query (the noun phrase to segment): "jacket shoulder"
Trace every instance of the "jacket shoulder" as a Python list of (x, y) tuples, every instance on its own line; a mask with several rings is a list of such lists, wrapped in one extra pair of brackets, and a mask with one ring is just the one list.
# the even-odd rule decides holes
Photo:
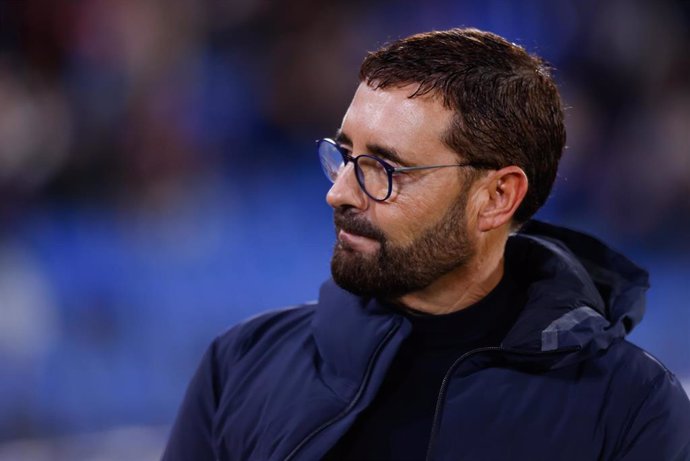
[(648, 394), (662, 382), (669, 381), (680, 384), (675, 376), (662, 362), (647, 351), (624, 338), (613, 343), (603, 354), (597, 362), (608, 370), (610, 391), (617, 391), (627, 396), (628, 401), (642, 402)]
[(633, 343), (624, 339), (613, 344), (610, 351), (611, 354), (617, 363), (616, 370), (624, 379), (639, 383), (645, 388), (650, 385), (656, 380), (661, 379), (665, 376), (673, 376), (673, 374), (662, 362), (647, 351)]
[(614, 400), (624, 400), (628, 402), (625, 408), (617, 410), (616, 425), (620, 430), (615, 446), (618, 456), (625, 459), (690, 459), (690, 401), (677, 377), (652, 355), (635, 344), (622, 340), (612, 346), (610, 352), (616, 362), (612, 382), (608, 394)]
[(249, 318), (237, 324), (215, 338), (211, 346), (218, 364), (228, 364), (236, 362), (246, 355), (263, 351), (267, 348), (293, 338), (307, 334), (317, 303), (313, 302), (265, 312)]

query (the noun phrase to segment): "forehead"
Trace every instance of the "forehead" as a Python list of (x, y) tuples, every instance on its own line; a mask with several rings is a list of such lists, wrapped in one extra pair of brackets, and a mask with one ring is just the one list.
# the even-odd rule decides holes
[(362, 82), (358, 88), (342, 122), (341, 130), (352, 142), (355, 150), (364, 150), (364, 146), (368, 144), (388, 146), (409, 157), (407, 160), (421, 160), (421, 158), (442, 157), (455, 154), (442, 142), (444, 134), (450, 123), (453, 114), (451, 110), (444, 107), (439, 99), (430, 95), (426, 95), (410, 98), (418, 86), (412, 85), (382, 89), (374, 89)]

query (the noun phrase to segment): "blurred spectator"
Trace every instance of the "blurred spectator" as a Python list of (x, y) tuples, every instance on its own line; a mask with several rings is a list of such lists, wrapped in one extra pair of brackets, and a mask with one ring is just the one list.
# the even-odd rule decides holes
[(55, 296), (45, 274), (27, 252), (17, 244), (6, 241), (0, 244), (0, 319), (0, 362), (2, 366), (0, 376), (0, 432), (12, 436), (32, 434), (40, 413), (36, 396), (40, 391), (40, 375), (49, 357), (49, 353), (60, 338), (59, 322), (57, 317)]

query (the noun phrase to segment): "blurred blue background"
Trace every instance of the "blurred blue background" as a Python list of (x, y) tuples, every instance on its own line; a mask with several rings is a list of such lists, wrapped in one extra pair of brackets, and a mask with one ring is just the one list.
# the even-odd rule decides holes
[(538, 217), (591, 232), (625, 252), (652, 273), (647, 316), (631, 338), (648, 349), (688, 383), (690, 374), (690, 4), (686, 1), (607, 0), (355, 1), (171, 0), (0, 0), (0, 375), (0, 459), (157, 459), (189, 378), (208, 342), (232, 323), (261, 311), (315, 299), (321, 282), (328, 277), (333, 234), (330, 211), (323, 199), (328, 187), (313, 151), (313, 139), (333, 134), (357, 84), (358, 67), (366, 51), (415, 32), (468, 25), (494, 31), (550, 60), (567, 106), (568, 146), (551, 200)]

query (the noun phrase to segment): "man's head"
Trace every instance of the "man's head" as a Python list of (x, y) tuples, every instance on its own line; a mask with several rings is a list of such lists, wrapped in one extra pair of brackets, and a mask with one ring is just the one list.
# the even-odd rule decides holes
[(564, 147), (566, 134), (563, 122), (563, 111), (558, 91), (545, 62), (538, 57), (527, 53), (524, 49), (494, 34), (473, 29), (450, 29), (452, 30), (419, 34), (394, 42), (367, 56), (360, 69), (360, 81), (374, 88), (383, 89), (409, 84), (416, 86), (411, 98), (426, 94), (433, 94), (440, 98), (444, 106), (453, 111), (453, 118), (444, 135), (444, 142), (464, 160), (486, 162), (500, 166), (517, 165), (524, 171), (529, 181), (529, 189), (513, 220), (518, 224), (527, 221), (546, 201), (556, 176), (559, 161)]
[(331, 265), (335, 281), (348, 290), (363, 295), (394, 298), (423, 289), (452, 272), (464, 270), (490, 248), (503, 245), (492, 230), (501, 229), (506, 237), (508, 228), (529, 218), (545, 201), (554, 179), (565, 137), (559, 96), (543, 62), (493, 34), (467, 29), (416, 35), (393, 43), (369, 55), (361, 66), (361, 83), (344, 118), (336, 140), (343, 150), (354, 157), (364, 154), (380, 156), (393, 167), (464, 164), (476, 166), (408, 171), (393, 174), (392, 193), (386, 201), (376, 201), (363, 192), (351, 161), (339, 173), (326, 199), (334, 209), (338, 240)]

